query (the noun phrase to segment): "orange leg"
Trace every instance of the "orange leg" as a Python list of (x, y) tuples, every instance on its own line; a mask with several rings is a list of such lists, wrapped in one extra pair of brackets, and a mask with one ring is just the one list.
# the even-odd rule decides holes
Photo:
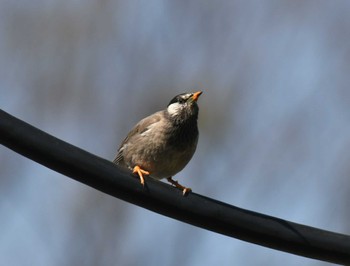
[(143, 175), (147, 175), (151, 174), (149, 172), (142, 169), (138, 166), (136, 165), (133, 169), (133, 174), (136, 174), (137, 173), (140, 179), (140, 183), (144, 186), (145, 182)]
[(170, 178), (167, 178), (168, 182), (169, 182), (177, 188), (182, 190), (183, 192), (183, 196), (184, 196), (193, 190), (190, 189), (192, 188), (186, 188), (188, 187), (182, 186), (182, 185), (178, 183), (178, 181), (173, 180), (172, 177), (168, 177)]

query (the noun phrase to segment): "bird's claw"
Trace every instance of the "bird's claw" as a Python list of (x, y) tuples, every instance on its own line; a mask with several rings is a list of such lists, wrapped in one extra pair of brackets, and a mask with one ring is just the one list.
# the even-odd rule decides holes
[(185, 187), (183, 190), (183, 196), (184, 196), (191, 192), (193, 190), (190, 188)]
[(188, 194), (188, 193), (192, 191), (191, 188), (186, 188), (188, 187), (182, 186), (182, 185), (178, 183), (179, 182), (174, 180), (170, 177), (166, 179), (169, 181), (167, 182), (169, 182), (177, 188), (182, 190), (183, 197), (184, 196)]
[(143, 187), (145, 184), (144, 176), (142, 175), (147, 175), (151, 174), (147, 171), (142, 169), (138, 166), (135, 166), (133, 169), (133, 174), (137, 174), (138, 175), (140, 179), (140, 183), (141, 183)]

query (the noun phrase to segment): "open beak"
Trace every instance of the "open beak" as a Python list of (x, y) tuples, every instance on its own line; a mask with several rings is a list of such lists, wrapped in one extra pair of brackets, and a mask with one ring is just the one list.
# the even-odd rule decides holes
[(198, 91), (198, 92), (193, 93), (192, 99), (193, 101), (197, 101), (199, 97), (202, 93), (202, 91)]

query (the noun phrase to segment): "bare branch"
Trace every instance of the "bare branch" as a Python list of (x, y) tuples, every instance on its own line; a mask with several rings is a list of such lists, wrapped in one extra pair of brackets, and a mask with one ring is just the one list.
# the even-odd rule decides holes
[(260, 245), (287, 252), (307, 257), (340, 264), (350, 264), (350, 236), (340, 234), (322, 230), (239, 208), (193, 193), (183, 198), (182, 192), (162, 182), (157, 181), (147, 178), (145, 189), (139, 184), (139, 180), (122, 171), (111, 162), (96, 156), (58, 139), (0, 110), (0, 143), (17, 152), (45, 166), (110, 195), (153, 211), (196, 226), (222, 234)]

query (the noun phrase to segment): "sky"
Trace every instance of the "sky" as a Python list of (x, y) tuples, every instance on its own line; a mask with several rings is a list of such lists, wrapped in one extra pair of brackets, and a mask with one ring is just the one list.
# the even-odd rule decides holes
[[(186, 168), (175, 177), (181, 184), (191, 187), (194, 192), (243, 208), (303, 224), (349, 235), (350, 169), (350, 92), (349, 88), (350, 32), (349, 2), (320, 0), (246, 1), (112, 1), (6, 0), (0, 2), (0, 105), (3, 110), (61, 139), (104, 158), (112, 160), (120, 143), (134, 124), (144, 117), (166, 107), (169, 101), (178, 93), (204, 90), (199, 100), (199, 124), (200, 136), (196, 154)], [(0, 265), (7, 265), (278, 265), (328, 266), (332, 264), (288, 254), (210, 232), (154, 213), (104, 194), (44, 167), (4, 147), (0, 147), (0, 224), (2, 231), (0, 242)]]

